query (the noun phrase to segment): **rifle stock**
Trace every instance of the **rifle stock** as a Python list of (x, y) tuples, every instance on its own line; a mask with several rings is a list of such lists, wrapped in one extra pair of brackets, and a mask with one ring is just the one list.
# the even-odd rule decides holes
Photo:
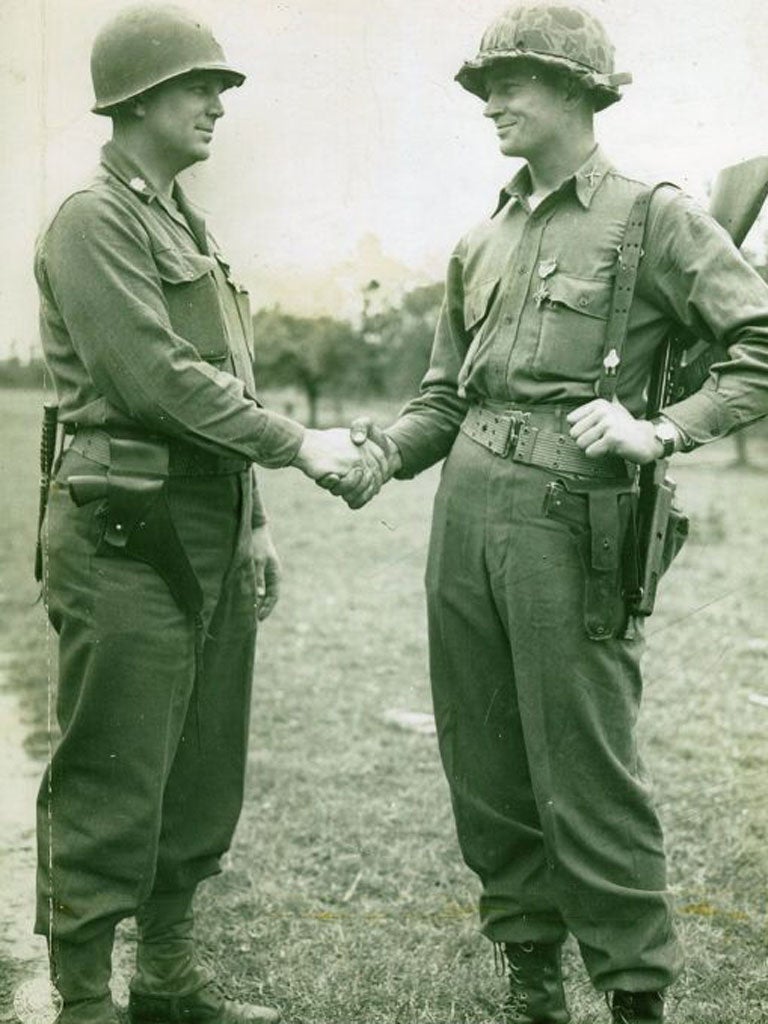
[[(674, 504), (676, 485), (668, 476), (668, 460), (662, 459), (640, 469), (637, 523), (637, 539), (640, 568), (640, 586), (631, 603), (634, 614), (648, 616), (653, 612), (659, 580), (688, 535), (688, 519)], [(768, 197), (768, 157), (757, 157), (723, 169), (716, 178), (710, 202), (710, 213), (729, 233), (737, 246), (741, 245)], [(646, 416), (649, 420), (660, 413), (665, 406), (696, 391), (704, 381), (713, 362), (727, 357), (725, 350), (718, 345), (695, 345), (672, 336), (661, 347), (654, 366), (649, 387)], [(694, 348), (695, 358), (683, 364), (684, 350)]]
[[(768, 156), (759, 156), (725, 168), (718, 173), (711, 193), (709, 212), (729, 233), (736, 246), (740, 246), (755, 222), (768, 196)], [(728, 358), (726, 349), (722, 345), (690, 339), (673, 339), (668, 343), (680, 350), (680, 357), (670, 382), (664, 404), (680, 400), (697, 391), (706, 379), (713, 364)]]
[(719, 172), (713, 187), (710, 201), (709, 212), (729, 233), (737, 247), (742, 244), (760, 212), (768, 194), (768, 156), (760, 156), (725, 168)]

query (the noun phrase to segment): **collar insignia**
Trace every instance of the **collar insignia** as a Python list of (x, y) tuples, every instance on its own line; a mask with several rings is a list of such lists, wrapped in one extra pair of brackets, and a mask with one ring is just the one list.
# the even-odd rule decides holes
[(593, 168), (587, 172), (583, 172), (583, 177), (588, 181), (590, 188), (594, 189), (596, 184), (599, 180), (601, 176), (601, 172), (596, 169), (597, 168)]

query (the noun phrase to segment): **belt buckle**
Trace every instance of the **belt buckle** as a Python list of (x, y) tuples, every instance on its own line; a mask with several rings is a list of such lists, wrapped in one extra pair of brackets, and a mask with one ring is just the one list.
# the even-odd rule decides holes
[(496, 426), (492, 428), (494, 436), (492, 443), (492, 450), (502, 458), (506, 458), (516, 443), (518, 422), (515, 412), (508, 413), (501, 412), (492, 415)]
[(513, 461), (519, 461), (516, 457), (519, 448), (524, 437), (528, 433), (530, 420), (530, 413), (524, 413), (516, 410), (510, 414), (510, 429), (504, 453), (505, 456), (511, 456)]

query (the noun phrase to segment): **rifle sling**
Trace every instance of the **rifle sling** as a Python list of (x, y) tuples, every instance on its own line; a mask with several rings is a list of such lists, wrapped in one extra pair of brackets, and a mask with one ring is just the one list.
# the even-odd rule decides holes
[(660, 182), (639, 194), (633, 203), (619, 250), (617, 269), (612, 293), (610, 310), (605, 335), (601, 372), (595, 386), (597, 396), (612, 402), (616, 392), (619, 372), (627, 333), (628, 321), (636, 286), (651, 200), (657, 190), (672, 183)]

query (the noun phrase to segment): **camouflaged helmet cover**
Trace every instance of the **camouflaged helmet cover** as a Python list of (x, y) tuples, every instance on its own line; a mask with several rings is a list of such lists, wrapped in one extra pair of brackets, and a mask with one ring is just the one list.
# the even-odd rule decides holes
[(104, 25), (96, 37), (91, 51), (91, 73), (95, 97), (94, 113), (109, 114), (122, 103), (164, 82), (194, 71), (212, 71), (223, 76), (227, 86), (240, 86), (246, 77), (227, 62), (222, 49), (209, 28), (190, 12), (173, 4), (158, 3), (136, 5), (124, 9)]
[(538, 60), (574, 73), (591, 93), (596, 111), (602, 109), (622, 98), (617, 86), (631, 82), (631, 74), (614, 72), (614, 49), (601, 23), (589, 12), (577, 6), (534, 2), (519, 4), (509, 8), (492, 23), (483, 35), (477, 56), (464, 64), (455, 78), (465, 89), (484, 99), (488, 98), (484, 72), (492, 65), (502, 61), (523, 57)]

